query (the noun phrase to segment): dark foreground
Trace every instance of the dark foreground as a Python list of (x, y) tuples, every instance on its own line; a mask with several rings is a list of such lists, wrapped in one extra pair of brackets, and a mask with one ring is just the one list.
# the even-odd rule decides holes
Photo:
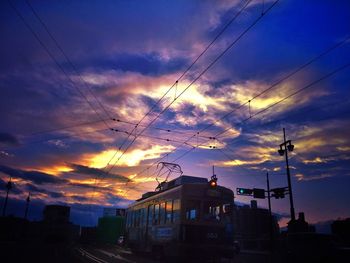
[(332, 258), (328, 257), (314, 258), (307, 257), (303, 258), (302, 255), (297, 255), (297, 259), (292, 255), (284, 254), (276, 255), (272, 260), (269, 254), (265, 252), (243, 251), (232, 260), (215, 258), (210, 259), (206, 258), (191, 259), (165, 258), (156, 260), (150, 255), (136, 255), (126, 248), (115, 246), (117, 245), (86, 245), (72, 244), (68, 245), (51, 243), (26, 242), (22, 243), (3, 243), (2, 241), (0, 250), (2, 263), (32, 262), (65, 263), (73, 262), (82, 263), (112, 263), (125, 262), (130, 263), (134, 262), (147, 263), (172, 262), (226, 262), (249, 263), (288, 262), (350, 262), (349, 250), (341, 251)]
[[(67, 245), (59, 244), (31, 243), (23, 243), (19, 244), (9, 243), (2, 243), (0, 250), (2, 263), (32, 262), (59, 263), (73, 262), (82, 263), (102, 263), (133, 262), (148, 263), (171, 262), (219, 262), (218, 258), (216, 259), (206, 259), (202, 258), (196, 259), (171, 259), (167, 258), (163, 259), (155, 259), (150, 255), (145, 254), (139, 255), (135, 255), (128, 249), (112, 245), (96, 246)], [(263, 253), (241, 253), (232, 261), (227, 260), (229, 259), (222, 259), (221, 262), (235, 262), (241, 263), (245, 262), (250, 263), (259, 262), (263, 263), (268, 262), (269, 256)]]

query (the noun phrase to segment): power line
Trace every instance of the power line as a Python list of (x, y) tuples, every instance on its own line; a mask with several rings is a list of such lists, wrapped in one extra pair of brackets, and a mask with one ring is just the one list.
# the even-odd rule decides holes
[[(194, 61), (185, 71), (175, 82), (151, 108), (135, 126), (133, 130), (129, 133), (132, 134), (143, 120), (147, 117), (160, 102), (171, 90), (175, 85), (176, 87), (178, 83), (200, 58), (213, 44), (228, 27), (244, 10), (252, 0), (248, 0), (243, 7), (236, 14), (229, 22), (209, 44), (204, 50)], [(114, 163), (108, 171), (109, 173), (117, 163), (141, 134), (155, 122), (177, 99), (196, 81), (212, 66), (216, 63), (218, 59), (230, 49), (238, 40), (237, 40), (232, 44), (213, 62), (193, 81), (192, 81), (190, 85), (177, 96), (175, 96), (174, 100), (163, 110), (138, 134), (134, 138), (131, 142), (123, 152)], [(113, 156), (110, 159), (105, 167), (107, 167), (110, 163), (115, 157), (117, 155), (118, 151), (117, 150)], [(120, 149), (122, 148), (129, 138), (131, 136), (128, 136), (121, 145)], [(248, 30), (239, 36), (240, 39)], [(273, 6), (280, 0), (278, 0), (271, 6)], [(267, 12), (272, 8), (270, 7)], [(263, 13), (261, 17), (264, 15)]]
[[(305, 111), (301, 113), (293, 114), (289, 115), (284, 118), (281, 118), (271, 122), (271, 121), (265, 124), (259, 124), (266, 126), (266, 125), (270, 126), (272, 124), (278, 123), (284, 120), (289, 119), (292, 117), (298, 116), (302, 114), (305, 116), (312, 112), (320, 110), (319, 106), (318, 108), (314, 108), (307, 111)], [(345, 104), (350, 102), (350, 100), (345, 101), (343, 100), (339, 101), (330, 103), (332, 104), (323, 105), (322, 108), (323, 109), (327, 108), (334, 105), (335, 104), (339, 105), (340, 104)], [(322, 119), (321, 120), (324, 120), (334, 116), (339, 117), (343, 115), (344, 115), (348, 116), (350, 112), (349, 110), (343, 112), (334, 114), (330, 116), (328, 116)], [(226, 144), (225, 147), (226, 148), (231, 152), (233, 153), (236, 151), (228, 144)], [(308, 137), (310, 136), (304, 136), (302, 137), (294, 138), (293, 141), (297, 141), (301, 139), (303, 139)], [(317, 121), (321, 121), (318, 118)], [(224, 142), (220, 142), (223, 144), (224, 144)], [(219, 139), (216, 140), (220, 141)], [(235, 142), (237, 141), (236, 139)]]
[[(197, 136), (202, 132), (210, 128), (216, 124), (218, 122), (224, 119), (230, 115), (237, 110), (241, 108), (249, 103), (249, 104), (255, 99), (262, 95), (273, 88), (280, 84), (284, 81), (288, 79), (302, 70), (306, 67), (314, 62), (340, 46), (345, 43), (350, 39), (350, 37), (346, 37), (345, 39), (328, 48), (327, 49), (305, 63), (303, 64), (295, 70), (285, 76), (261, 92), (245, 102), (224, 115), (210, 124), (206, 126), (196, 133), (195, 133), (184, 142), (187, 142)], [(225, 132), (231, 129), (232, 128), (227, 128)], [(170, 154), (177, 150), (176, 149), (170, 153)], [(253, 117), (252, 116), (251, 113), (249, 118)], [(218, 138), (218, 136), (214, 136), (214, 138)]]
[[(177, 143), (180, 144), (184, 144), (183, 141), (181, 141), (173, 139), (156, 136), (146, 135), (140, 135), (140, 137), (150, 138), (153, 139), (160, 140), (164, 141)], [(123, 133), (134, 137), (137, 135), (130, 134), (130, 132), (124, 130), (112, 129), (114, 131), (118, 133)], [(192, 147), (194, 146), (188, 143), (184, 143), (188, 146)], [(210, 137), (209, 136), (210, 140), (211, 140), (215, 139)], [(209, 137), (204, 137), (207, 138)]]
[[(72, 128), (94, 124), (97, 124), (101, 122), (100, 120), (95, 120), (97, 121), (85, 122), (71, 125), (57, 128), (39, 131), (29, 134), (23, 136), (33, 136), (45, 134), (60, 131), (68, 130)], [(150, 127), (150, 129), (157, 130), (168, 133), (168, 134), (172, 134), (189, 135), (189, 132), (173, 129), (169, 129), (157, 127)], [(134, 123), (120, 119), (114, 119), (116, 118), (108, 119), (110, 118), (104, 120), (107, 121), (112, 121), (123, 124), (132, 125), (136, 125), (136, 123)], [(198, 137), (202, 138), (211, 139), (216, 139), (210, 136), (199, 135)], [(139, 127), (145, 127), (145, 125), (139, 125)], [(103, 129), (106, 130), (111, 129), (113, 128), (109, 128), (107, 129)], [(97, 130), (95, 131), (99, 131), (101, 130)], [(130, 133), (129, 131), (128, 134)]]
[[(40, 135), (48, 133), (52, 133), (53, 132), (65, 130), (82, 126), (94, 124), (100, 123), (103, 121), (101, 120), (95, 120), (97, 121), (86, 122), (75, 124), (67, 126), (51, 129), (39, 131), (26, 135), (27, 136), (31, 136)], [(108, 121), (111, 119), (107, 118), (109, 119), (104, 119), (104, 121)]]
[[(350, 62), (340, 67), (325, 75), (320, 78), (301, 88), (292, 93), (278, 101), (274, 103), (259, 111), (247, 118), (241, 121), (241, 125), (242, 124), (248, 121), (258, 115), (277, 105), (290, 98), (311, 87), (324, 80), (345, 69), (350, 66)], [(180, 156), (171, 162), (175, 162), (182, 158), (191, 152), (195, 149), (201, 146), (203, 146), (203, 144), (202, 144), (195, 146), (185, 152)], [(222, 131), (214, 135), (215, 139), (216, 138), (230, 130), (231, 128)], [(141, 174), (145, 171), (150, 169), (153, 166), (151, 166), (136, 174), (136, 176)], [(177, 149), (176, 147), (172, 152), (168, 153), (167, 156), (176, 151)]]
[(62, 48), (56, 39), (50, 31), (47, 26), (36, 11), (31, 4), (29, 0), (25, 0), (27, 5), (40, 23), (48, 34), (51, 39), (52, 39), (56, 46), (60, 51), (78, 76), (81, 81), (90, 92), (99, 105), (105, 113), (110, 119), (112, 119), (111, 115), (109, 113), (100, 101), (96, 96), (90, 87), (87, 85), (85, 80), (84, 80), (74, 64), (72, 62), (68, 56)]
[[(271, 4), (269, 8), (268, 7), (264, 13), (263, 13), (246, 29), (221, 53), (189, 84), (179, 95), (158, 114), (155, 119), (154, 119), (133, 139), (129, 145), (119, 157), (116, 161), (112, 166), (109, 171), (113, 169), (113, 168), (120, 159), (130, 147), (134, 142), (140, 134), (141, 134), (159, 118), (179, 97), (186, 91), (203, 75), (232, 47), (252, 28), (261, 20), (264, 15), (270, 11), (279, 1), (280, 0), (276, 0), (275, 2)], [(190, 139), (194, 137), (195, 136), (192, 136), (183, 143), (187, 143)], [(193, 149), (188, 150), (188, 152), (192, 151), (199, 146), (195, 147), (191, 148)], [(185, 156), (188, 153), (186, 152), (181, 158)], [(174, 162), (180, 158), (173, 160), (173, 162)], [(164, 156), (168, 156), (170, 154), (168, 154)], [(148, 170), (149, 169), (145, 169), (144, 171)], [(171, 153), (174, 152), (173, 150)], [(164, 157), (160, 158), (163, 159)], [(175, 150), (177, 149), (176, 147)]]
[[(131, 132), (129, 133), (131, 134), (134, 132), (139, 125), (154, 109), (163, 99), (174, 87), (177, 87), (178, 82), (186, 75), (197, 62), (207, 51), (224, 32), (229, 26), (232, 22), (236, 20), (237, 18), (244, 10), (252, 0), (248, 0), (244, 5), (234, 16), (222, 29), (216, 36), (199, 55), (191, 64), (174, 83), (161, 97), (141, 119), (135, 126)], [(114, 169), (113, 168), (120, 159), (131, 146), (137, 138), (137, 136), (136, 136), (129, 145), (119, 157), (112, 167), (111, 169)], [(130, 137), (129, 135), (124, 141), (119, 148), (121, 150)], [(117, 150), (116, 152), (108, 162), (106, 166), (107, 167), (117, 154)], [(174, 100), (171, 104), (176, 101), (179, 96), (175, 96)], [(145, 127), (145, 128), (140, 134), (144, 132), (150, 125), (149, 125)], [(160, 116), (159, 114), (156, 118), (151, 124)]]
[(28, 145), (40, 143), (52, 141), (59, 140), (71, 139), (75, 137), (77, 137), (81, 135), (89, 134), (94, 133), (105, 131), (111, 131), (114, 129), (112, 128), (107, 128), (109, 129), (103, 128), (105, 129), (100, 129), (89, 131), (82, 132), (70, 134), (70, 135), (61, 136), (45, 139), (33, 141), (26, 142), (21, 145)]
[[(276, 5), (279, 0), (277, 0), (272, 4), (271, 4), (269, 8), (256, 19), (255, 19), (253, 23), (240, 34), (229, 46), (224, 49), (224, 51), (219, 54), (203, 71), (192, 81), (190, 83), (179, 95), (175, 97), (173, 101), (164, 108), (146, 127), (134, 138), (128, 146), (119, 157), (109, 170), (112, 170), (116, 164), (120, 159), (126, 152), (128, 150), (138, 137), (140, 135), (159, 118), (178, 98), (182, 95), (203, 75), (225, 54), (252, 28), (263, 18), (265, 14), (266, 14)], [(244, 10), (242, 9), (239, 11), (241, 12)]]
[(94, 111), (101, 121), (103, 121), (108, 128), (110, 127), (107, 123), (100, 115), (93, 105), (81, 90), (74, 82), (70, 77), (66, 71), (58, 62), (54, 56), (44, 43), (29, 24), (25, 19), (23, 16), (12, 2), (11, 0), (8, 0), (8, 2), (18, 16), (26, 26), (45, 51), (54, 62), (56, 66), (60, 69), (67, 78), (69, 82), (78, 92), (84, 99)]

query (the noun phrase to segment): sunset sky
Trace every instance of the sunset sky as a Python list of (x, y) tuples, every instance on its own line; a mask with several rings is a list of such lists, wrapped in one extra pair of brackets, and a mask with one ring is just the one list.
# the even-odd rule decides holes
[[(235, 191), (236, 187), (266, 188), (266, 172), (270, 173), (271, 187), (287, 186), (285, 160), (276, 152), (283, 140), (282, 127), (286, 129), (287, 137), (296, 146), (290, 157), (293, 192), (296, 212), (305, 212), (307, 221), (314, 223), (350, 216), (350, 95), (350, 1), (313, 1), (293, 0), (267, 1), (201, 1), (197, 0), (157, 1), (58, 1), (12, 0), (0, 2), (0, 161), (1, 209), (6, 195), (6, 184), (11, 176), (14, 187), (10, 192), (7, 213), (23, 217), (26, 196), (31, 193), (30, 219), (40, 219), (42, 207), (46, 204), (67, 204), (71, 206), (71, 219), (76, 224), (95, 225), (103, 207), (125, 207), (145, 192), (154, 190), (157, 185), (156, 176), (165, 172), (157, 170), (157, 162), (162, 161), (178, 163), (186, 175), (210, 178), (213, 164), (220, 184)], [(289, 200), (272, 200), (273, 211), (281, 216), (281, 226), (289, 218)], [(236, 202), (248, 203), (251, 198), (236, 196)], [(258, 200), (259, 206), (266, 207), (266, 200)], [(168, 180), (179, 176), (173, 173)], [(158, 180), (167, 179), (164, 174)]]

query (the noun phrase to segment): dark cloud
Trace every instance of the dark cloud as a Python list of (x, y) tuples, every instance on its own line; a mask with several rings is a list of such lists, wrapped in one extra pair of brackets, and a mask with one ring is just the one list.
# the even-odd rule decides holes
[(112, 173), (108, 173), (100, 169), (88, 167), (83, 165), (75, 164), (70, 164), (70, 167), (74, 169), (74, 173), (82, 174), (87, 175), (91, 175), (95, 177), (102, 178), (106, 178), (115, 180), (123, 182), (131, 182), (131, 180), (121, 175), (116, 174)]
[(18, 145), (19, 143), (18, 139), (13, 135), (8, 133), (0, 132), (0, 145), (6, 145), (4, 146), (8, 145), (11, 146)]
[(185, 58), (173, 58), (168, 61), (164, 61), (158, 54), (153, 52), (154, 53), (142, 54), (131, 54), (133, 53), (114, 54), (112, 59), (110, 56), (102, 58), (100, 56), (96, 58), (92, 58), (86, 61), (81, 61), (76, 63), (79, 68), (91, 70), (91, 65), (94, 65), (93, 69), (96, 72), (113, 69), (128, 72), (138, 72), (144, 75), (157, 76), (174, 72), (182, 68), (184, 64), (188, 63)]
[(37, 193), (47, 194), (49, 196), (53, 198), (63, 198), (64, 196), (65, 195), (59, 192), (50, 191), (43, 188), (36, 187), (35, 185), (31, 184), (26, 184), (26, 187), (29, 192), (34, 195)]
[(89, 198), (82, 196), (76, 195), (71, 196), (69, 197), (73, 199), (76, 201), (80, 202), (84, 202), (89, 201)]
[(1, 165), (0, 166), (0, 172), (1, 172), (10, 176), (14, 178), (20, 178), (26, 180), (31, 181), (36, 184), (40, 184), (39, 185), (48, 183), (49, 184), (62, 184), (67, 183), (67, 180), (45, 173), (37, 171), (26, 171), (19, 169), (15, 169), (7, 166)]
[(103, 187), (98, 186), (98, 184), (97, 183), (93, 184), (77, 183), (69, 183), (68, 185), (73, 187), (77, 187), (79, 188), (93, 190), (97, 192), (97, 191), (100, 192), (106, 192), (109, 190)]
[(130, 201), (130, 200), (123, 198), (120, 197), (112, 194), (110, 193), (109, 192), (106, 196), (107, 198), (107, 202), (111, 205), (115, 205), (125, 201)]

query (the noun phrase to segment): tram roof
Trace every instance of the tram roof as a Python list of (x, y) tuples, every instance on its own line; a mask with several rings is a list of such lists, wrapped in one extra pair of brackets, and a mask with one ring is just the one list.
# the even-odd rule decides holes
[(138, 200), (141, 200), (147, 198), (156, 194), (170, 189), (177, 186), (185, 184), (207, 184), (208, 182), (208, 178), (190, 176), (188, 175), (183, 175), (181, 176), (176, 178), (168, 182), (163, 182), (160, 184), (161, 188), (160, 191), (148, 192), (142, 195), (142, 198)]

